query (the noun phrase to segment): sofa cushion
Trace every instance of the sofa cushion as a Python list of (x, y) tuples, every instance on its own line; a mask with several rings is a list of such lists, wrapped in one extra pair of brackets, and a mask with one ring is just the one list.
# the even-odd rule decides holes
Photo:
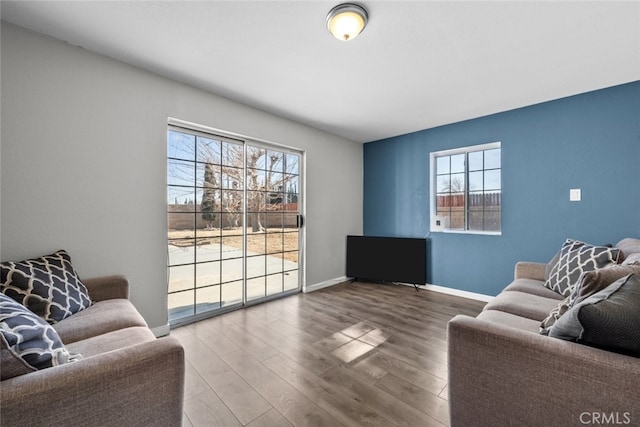
[(640, 253), (632, 253), (626, 257), (622, 265), (640, 265)]
[(59, 250), (53, 254), (18, 262), (6, 262), (0, 263), (0, 292), (19, 302), (50, 323), (55, 323), (72, 315), (90, 306), (91, 302), (86, 288), (81, 281), (71, 263), (70, 257), (65, 250)]
[(81, 358), (81, 355), (72, 355), (65, 347), (53, 327), (27, 308), (7, 296), (0, 294), (0, 321), (1, 381), (34, 371), (60, 365)]
[(53, 325), (64, 343), (68, 344), (113, 331), (134, 326), (147, 326), (146, 322), (138, 312), (130, 301), (125, 299), (114, 299), (97, 302), (90, 307), (76, 314)]
[(564, 297), (569, 296), (577, 284), (581, 275), (586, 272), (605, 267), (610, 264), (617, 264), (620, 254), (620, 249), (603, 246), (595, 246), (571, 239), (567, 239), (561, 249), (561, 253), (558, 262), (553, 268), (548, 279), (545, 283), (545, 287), (557, 292)]
[(66, 346), (69, 351), (80, 353), (86, 358), (138, 344), (155, 340), (156, 338), (149, 328), (138, 326), (121, 329), (72, 343)]
[(539, 328), (539, 321), (534, 320), (501, 311), (493, 310), (485, 310), (479, 314), (476, 318), (480, 320), (511, 327), (517, 329), (530, 332), (537, 333)]
[(549, 312), (558, 304), (558, 300), (522, 292), (518, 291), (504, 291), (485, 306), (484, 310), (496, 310), (535, 320), (539, 322), (546, 317)]
[(635, 253), (640, 253), (640, 239), (629, 238), (625, 238), (616, 244), (616, 247), (620, 249), (624, 253), (625, 257)]
[(508, 291), (517, 291), (531, 294), (553, 299), (560, 300), (562, 299), (562, 296), (556, 292), (545, 287), (543, 281), (528, 279), (516, 279), (509, 285), (503, 290)]
[(549, 336), (640, 357), (640, 276), (632, 274), (619, 279), (609, 286), (572, 307), (549, 331)]

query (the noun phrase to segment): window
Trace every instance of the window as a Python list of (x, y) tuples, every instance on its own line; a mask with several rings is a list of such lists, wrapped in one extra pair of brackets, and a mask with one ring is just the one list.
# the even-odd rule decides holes
[(430, 153), (431, 177), (431, 231), (447, 231), (494, 234), (499, 234), (501, 230), (501, 151), (500, 142)]

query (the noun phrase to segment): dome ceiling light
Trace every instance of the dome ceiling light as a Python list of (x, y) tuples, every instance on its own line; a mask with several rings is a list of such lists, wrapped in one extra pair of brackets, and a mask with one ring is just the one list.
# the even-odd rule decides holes
[(360, 34), (368, 23), (368, 16), (367, 12), (362, 6), (352, 3), (345, 3), (335, 6), (328, 14), (326, 20), (327, 27), (330, 33), (339, 40), (346, 41), (352, 40)]

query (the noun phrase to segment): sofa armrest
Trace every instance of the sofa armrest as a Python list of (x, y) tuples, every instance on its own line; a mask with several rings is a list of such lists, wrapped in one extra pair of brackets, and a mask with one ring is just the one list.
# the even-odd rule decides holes
[(128, 279), (122, 275), (111, 275), (113, 276), (108, 276), (86, 279), (81, 280), (86, 287), (92, 300), (93, 301), (101, 301), (111, 299), (129, 299), (129, 286)]
[(2, 425), (59, 426), (85, 426), (89, 424), (99, 426), (180, 426), (182, 421), (184, 382), (184, 349), (174, 337), (165, 337), (151, 341), (94, 356), (75, 362), (30, 373), (2, 381), (0, 395), (0, 406), (2, 410)]
[(449, 396), (451, 427), (482, 425), (516, 425), (539, 426), (562, 425), (568, 426), (588, 424), (594, 415), (613, 414), (620, 420), (631, 420), (627, 424), (640, 425), (640, 401), (637, 397), (637, 389), (640, 382), (640, 359), (553, 338), (465, 316), (459, 314), (448, 323), (447, 334), (449, 370)]
[(517, 262), (515, 268), (514, 275), (514, 279), (531, 279), (536, 280), (545, 281), (546, 269), (547, 264), (543, 263), (531, 262)]

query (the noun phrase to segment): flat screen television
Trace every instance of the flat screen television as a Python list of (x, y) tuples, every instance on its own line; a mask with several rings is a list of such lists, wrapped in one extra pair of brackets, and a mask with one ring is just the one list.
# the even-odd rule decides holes
[(368, 236), (347, 236), (347, 267), (346, 276), (356, 279), (392, 282), (397, 282), (422, 285), (426, 284), (426, 269), (427, 243), (425, 238), (372, 237)]

